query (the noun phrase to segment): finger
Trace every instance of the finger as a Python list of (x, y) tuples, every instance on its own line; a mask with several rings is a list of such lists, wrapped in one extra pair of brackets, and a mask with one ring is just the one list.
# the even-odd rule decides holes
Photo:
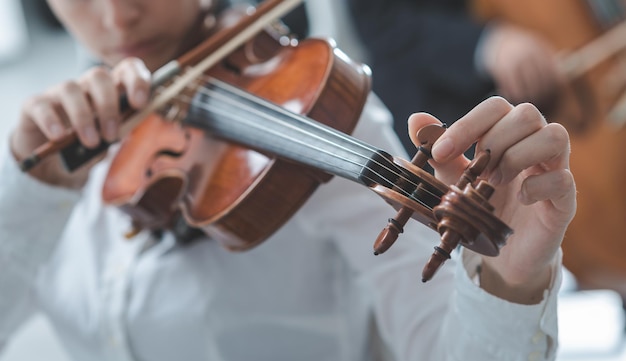
[(568, 134), (564, 127), (557, 123), (550, 123), (541, 129), (508, 148), (502, 155), (497, 167), (491, 172), (490, 182), (495, 185), (509, 182), (521, 172), (534, 166), (540, 165), (548, 170), (565, 169), (569, 168), (569, 155), (570, 151)]
[(491, 97), (481, 103), (460, 119), (453, 124), (435, 143), (432, 150), (433, 159), (440, 163), (444, 163), (450, 159), (458, 157), (466, 151), (474, 143), (478, 140), (502, 118), (513, 109), (513, 106), (503, 98), (499, 97)]
[(114, 141), (117, 137), (120, 119), (119, 104), (119, 95), (109, 71), (102, 67), (97, 67), (92, 69), (81, 78), (81, 85), (84, 91), (90, 95), (91, 104), (95, 112), (95, 118), (103, 138), (110, 142)]
[(100, 142), (100, 137), (96, 128), (95, 115), (91, 106), (90, 100), (78, 83), (73, 81), (62, 84), (58, 90), (60, 105), (65, 112), (71, 125), (75, 130), (80, 142), (87, 147), (92, 148), (97, 146)]
[[(435, 169), (436, 173), (440, 179), (457, 179), (460, 174), (466, 167), (469, 162), (470, 161), (461, 154), (461, 156), (448, 159), (445, 163), (442, 163), (434, 161), (430, 161), (431, 166)], [(408, 122), (409, 134), (414, 144), (418, 147), (421, 145), (417, 137), (418, 131), (425, 126), (433, 124), (442, 125), (442, 124), (438, 119), (431, 115), (426, 113), (415, 113), (410, 116)]]
[(44, 97), (38, 97), (24, 104), (22, 112), (24, 118), (30, 119), (30, 123), (35, 125), (44, 135), (48, 139), (53, 140), (60, 140), (64, 134), (65, 125), (61, 116), (58, 114), (52, 101)]
[(542, 59), (538, 59), (538, 72), (539, 72), (537, 90), (542, 97), (545, 97), (553, 93), (557, 83), (556, 67), (553, 59), (550, 55), (552, 54), (546, 54)]
[(491, 170), (499, 163), (502, 156), (509, 148), (523, 139), (542, 129), (548, 123), (534, 105), (527, 103), (523, 103), (515, 107), (505, 115), (502, 119), (493, 125), (482, 137), (477, 144), (476, 151), (490, 150), (491, 154), (491, 158), (486, 170)]
[(417, 137), (417, 134), (419, 130), (428, 125), (440, 125), (444, 124), (435, 117), (430, 114), (421, 112), (423, 113), (415, 113), (410, 116), (407, 121), (408, 125), (409, 136), (416, 147), (421, 146), (420, 142)]
[(546, 70), (545, 68), (547, 74), (544, 75), (547, 84), (544, 89), (544, 95), (545, 99), (556, 99), (559, 93), (561, 88), (566, 84), (566, 80), (563, 76), (558, 68), (556, 60), (552, 57), (549, 61)]
[(536, 99), (540, 99), (543, 86), (541, 77), (540, 76), (540, 66), (537, 61), (533, 56), (529, 56), (524, 62), (520, 69), (518, 81), (519, 82), (520, 92), (518, 100), (520, 102), (528, 102)]
[(560, 169), (533, 176), (527, 177), (522, 184), (518, 199), (524, 204), (529, 205), (541, 201), (551, 201), (555, 209), (562, 213), (570, 214), (574, 212), (576, 205), (576, 195), (574, 178), (571, 172), (567, 169)]
[(542, 100), (552, 93), (555, 85), (555, 80), (552, 68), (551, 60), (546, 52), (540, 52), (530, 59), (528, 67), (528, 72), (525, 83), (528, 90), (528, 96), (525, 101), (533, 101)]
[(147, 104), (150, 92), (151, 80), (151, 76), (150, 72), (142, 61), (137, 58), (129, 58), (122, 61), (114, 68), (112, 72), (115, 83), (120, 87), (127, 97), (130, 105), (135, 109), (143, 108)]

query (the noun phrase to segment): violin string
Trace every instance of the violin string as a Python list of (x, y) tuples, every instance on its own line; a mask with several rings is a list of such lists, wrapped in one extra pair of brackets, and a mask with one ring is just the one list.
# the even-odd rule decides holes
[[(292, 112), (284, 108), (260, 98), (257, 96), (211, 77), (206, 77), (206, 80), (219, 89), (249, 101), (255, 104), (261, 105), (289, 118), (303, 121), (320, 131), (337, 137), (342, 141), (350, 143), (354, 146), (373, 153), (378, 153), (378, 149), (366, 143), (360, 141), (355, 138), (337, 130), (323, 125), (314, 121), (310, 123), (310, 118)], [(333, 143), (326, 137), (317, 136), (312, 133), (307, 133), (307, 131), (291, 124), (286, 123), (278, 118), (274, 118), (251, 107), (247, 107), (249, 112), (255, 115), (274, 122), (283, 123), (283, 125), (317, 139), (352, 153), (369, 161), (370, 159), (359, 153)], [(235, 103), (236, 99), (232, 99), (201, 84), (198, 90), (209, 97), (212, 93), (225, 100), (233, 105), (241, 107), (243, 104), (239, 103)], [(411, 180), (404, 177), (401, 173), (397, 173), (392, 169), (378, 161), (372, 160), (378, 165), (416, 187), (419, 186)], [(283, 137), (280, 133), (275, 135)], [(255, 122), (250, 124), (255, 127)], [(366, 165), (360, 164), (358, 165), (366, 167)], [(319, 148), (312, 148), (319, 151)], [(384, 179), (391, 183), (389, 179)], [(373, 172), (373, 169), (367, 168)], [(308, 144), (303, 145), (308, 146)]]
[[(216, 99), (219, 98), (225, 103), (229, 103), (233, 105), (237, 105), (240, 109), (244, 106), (246, 107), (248, 112), (268, 120), (276, 122), (280, 122), (280, 119), (276, 118), (268, 117), (267, 114), (259, 112), (255, 109), (240, 103), (234, 103), (235, 100), (208, 88), (203, 88), (200, 92), (211, 97)], [(342, 160), (363, 167), (367, 167), (362, 164), (350, 161), (350, 160), (335, 156), (335, 154), (323, 149), (313, 147), (307, 143), (293, 139), (288, 140), (306, 148), (313, 149), (321, 153), (329, 155)], [(261, 130), (265, 133), (270, 133), (278, 138), (287, 139), (283, 134), (261, 128), (258, 124), (244, 120), (236, 119), (239, 123), (243, 123), (255, 129)], [(228, 117), (232, 119), (232, 114), (226, 112), (208, 104), (200, 104), (198, 106), (206, 110)], [(320, 140), (327, 142), (329, 141), (327, 139), (317, 136), (312, 133), (308, 133), (301, 129), (290, 124), (283, 124), (283, 125), (297, 131), (302, 132), (311, 137), (315, 137)], [(392, 182), (382, 176), (380, 177), (391, 183)], [(350, 150), (342, 146), (341, 149), (349, 151)], [(352, 152), (351, 153), (366, 158), (359, 154)], [(332, 143), (329, 144), (339, 147), (339, 145)], [(376, 173), (373, 169), (367, 168), (374, 173)], [(193, 101), (188, 101), (189, 105)], [(354, 175), (358, 175), (358, 173), (353, 173)], [(391, 172), (391, 169), (386, 168)]]
[[(418, 184), (386, 165), (352, 150), (329, 142), (327, 138), (316, 136), (290, 124), (286, 124), (278, 118), (272, 117), (266, 112), (261, 112), (254, 108), (240, 102), (210, 88), (201, 85), (200, 92), (215, 99), (219, 99), (226, 103), (238, 106), (239, 109), (245, 108), (250, 113), (268, 120), (281, 123), (295, 130), (317, 138), (332, 145), (340, 148), (367, 160), (372, 161), (397, 177), (418, 188)], [(221, 110), (214, 106), (205, 103), (198, 105), (209, 111), (217, 113), (234, 121), (242, 122), (251, 127), (267, 133), (268, 131), (261, 128), (257, 123), (234, 118), (232, 112), (225, 110)], [(324, 127), (318, 125), (318, 123), (312, 123), (320, 130), (349, 141), (354, 145), (376, 153), (377, 150), (366, 144), (359, 142), (355, 139), (335, 130), (331, 131)], [(309, 143), (296, 142), (292, 139), (289, 140), (293, 142), (344, 161), (350, 162), (350, 160), (339, 157), (332, 153), (316, 147), (312, 147)], [(267, 107), (274, 108), (290, 118), (306, 118), (285, 110), (285, 109), (268, 102)], [(427, 209), (432, 210), (432, 207), (426, 204), (421, 200), (403, 189), (397, 189), (406, 197), (419, 203)], [(243, 91), (239, 91), (244, 98), (251, 101), (256, 104), (267, 102), (255, 96)], [(367, 165), (358, 163), (358, 165), (370, 171), (391, 184), (395, 183)], [(436, 198), (441, 197), (425, 188), (422, 188), (421, 191)], [(285, 136), (279, 133), (271, 132), (275, 137), (286, 139)], [(214, 86), (222, 90), (228, 90), (212, 81)], [(367, 176), (366, 178), (374, 183), (379, 183)], [(232, 90), (230, 94), (237, 96)]]
[[(312, 147), (307, 143), (298, 140), (290, 139), (290, 142), (315, 150), (319, 153), (332, 156), (337, 159), (341, 159), (346, 162), (360, 166), (369, 170), (373, 173), (378, 175), (380, 178), (385, 180), (391, 184), (393, 184), (393, 182), (366, 165), (352, 161), (351, 160), (338, 157), (330, 151), (316, 147)], [(197, 106), (224, 117), (235, 120), (231, 113), (224, 110), (221, 110), (216, 107), (206, 104), (202, 104)], [(285, 138), (279, 133), (258, 127), (253, 123), (249, 123), (250, 127), (251, 127), (276, 136), (279, 138)], [(360, 176), (374, 183), (380, 183), (368, 176), (357, 172), (348, 172), (356, 178)], [(410, 194), (400, 188), (401, 193), (410, 198), (411, 198)], [(317, 161), (330, 166), (331, 164), (317, 158)], [(220, 97), (218, 93), (217, 92), (214, 96)], [(422, 203), (419, 199), (415, 201)], [(428, 208), (426, 204), (421, 204)], [(238, 118), (237, 120), (241, 122)]]
[[(248, 92), (217, 79), (205, 75), (205, 80), (213, 85), (217, 88), (239, 97), (273, 110), (289, 118), (297, 119), (312, 125), (319, 130), (328, 134), (336, 136), (340, 139), (350, 143), (355, 146), (374, 153), (378, 152), (378, 149), (351, 136), (332, 128), (327, 127), (315, 121), (310, 122), (310, 118), (297, 114)], [(372, 161), (404, 181), (417, 188), (419, 184), (392, 169), (374, 159), (367, 158), (362, 154), (340, 146), (340, 148), (358, 156)], [(255, 108), (248, 107), (249, 112), (253, 113), (268, 120), (281, 123), (291, 128), (310, 136), (315, 136), (312, 134), (307, 134), (306, 130), (285, 122), (278, 118), (272, 118), (268, 114), (260, 112)], [(244, 104), (236, 103), (236, 99), (231, 99), (222, 94), (211, 89), (200, 83), (199, 89), (203, 94), (210, 95), (206, 92), (212, 92), (216, 94), (236, 106), (241, 106)], [(392, 181), (379, 174), (374, 169), (362, 164), (359, 164), (393, 185)], [(328, 138), (316, 136), (316, 138), (332, 145), (338, 146), (330, 142)], [(437, 198), (441, 197), (426, 189), (421, 189), (426, 193)], [(312, 149), (320, 151), (317, 147)], [(343, 160), (348, 160), (338, 157), (336, 157)], [(253, 127), (256, 124), (251, 123)], [(280, 137), (282, 134), (276, 134)], [(308, 146), (308, 144), (303, 145)]]
[[(240, 110), (244, 106), (248, 112), (270, 121), (279, 122), (284, 122), (276, 117), (273, 117), (265, 112), (261, 112), (254, 108), (239, 102), (221, 93), (203, 85), (200, 85), (198, 91), (206, 95), (237, 106)], [(331, 143), (329, 144), (339, 147), (344, 150), (357, 156), (373, 162), (385, 169), (399, 178), (407, 182), (417, 188), (418, 184), (406, 177), (401, 173), (374, 159), (369, 158), (348, 148)], [(316, 123), (313, 123), (318, 130), (332, 134), (350, 143), (355, 146), (376, 153), (378, 150), (364, 143), (358, 142), (355, 138), (347, 136), (339, 131), (330, 132), (327, 128), (320, 126)], [(234, 94), (234, 91), (239, 89), (233, 87), (233, 91), (226, 89), (216, 81), (211, 80), (212, 85), (233, 95), (242, 97), (256, 104), (260, 104), (261, 100), (257, 97), (246, 92), (239, 90), (242, 94)], [(337, 156), (333, 153), (316, 147), (312, 147), (310, 144), (296, 141), (289, 139), (293, 142), (344, 161), (355, 163), (347, 159)], [(232, 112), (225, 110), (221, 110), (214, 106), (204, 103), (199, 106), (209, 111), (218, 113), (223, 116), (233, 118)], [(399, 188), (398, 190), (406, 197), (415, 201), (430, 211), (432, 207), (403, 189)], [(298, 117), (303, 117), (288, 111), (283, 108), (268, 102), (268, 105), (274, 110), (291, 118)], [(283, 124), (297, 131), (329, 143), (327, 138), (321, 137), (302, 129), (289, 124)], [(395, 183), (380, 174), (375, 170), (365, 164), (356, 164), (358, 165), (370, 171), (391, 184)], [(261, 128), (257, 123), (253, 122), (243, 121), (249, 126), (267, 133), (267, 130)], [(436, 198), (440, 198), (440, 196), (423, 187), (422, 191)], [(287, 139), (284, 135), (274, 132), (270, 132), (277, 137)], [(187, 102), (191, 103), (189, 96), (182, 96), (181, 94), (180, 98), (185, 97)], [(365, 176), (369, 180), (374, 183), (378, 183), (375, 180)], [(241, 122), (241, 119), (232, 119)], [(267, 107), (265, 103), (263, 106)]]

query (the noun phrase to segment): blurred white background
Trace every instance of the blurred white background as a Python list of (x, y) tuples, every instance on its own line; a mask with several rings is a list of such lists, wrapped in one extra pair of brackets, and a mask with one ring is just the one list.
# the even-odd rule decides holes
[[(17, 119), (21, 103), (25, 98), (78, 73), (78, 64), (75, 46), (61, 28), (56, 25), (41, 5), (44, 0), (0, 0), (0, 101), (3, 117), (0, 127), (0, 136), (4, 142), (11, 127)], [(559, 308), (560, 324), (560, 342), (559, 361), (626, 361), (626, 347), (624, 341), (625, 322), (621, 299), (610, 291), (574, 292), (575, 286), (572, 280), (566, 277)], [(23, 326), (0, 355), (0, 361), (29, 361), (34, 360), (69, 361), (57, 340), (54, 331), (43, 316), (36, 316)], [(350, 33), (334, 25), (327, 27), (324, 23), (313, 22), (314, 34), (333, 35)], [(350, 38), (343, 36), (339, 41), (340, 46), (346, 48), (359, 48), (348, 42)], [(316, 0), (321, 7), (336, 7), (334, 0)], [(331, 29), (331, 34), (322, 29)], [(6, 290), (0, 290), (1, 297)]]

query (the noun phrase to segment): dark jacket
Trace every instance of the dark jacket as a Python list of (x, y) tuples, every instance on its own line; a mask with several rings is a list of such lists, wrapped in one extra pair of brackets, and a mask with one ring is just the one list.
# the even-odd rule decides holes
[(410, 114), (419, 111), (429, 112), (449, 125), (493, 92), (493, 82), (477, 72), (474, 63), (474, 51), (484, 27), (469, 16), (465, 0), (348, 0), (350, 12), (358, 34), (362, 37), (373, 73), (373, 89), (390, 109), (395, 119), (395, 128), (410, 155), (416, 151), (408, 136), (406, 120)]

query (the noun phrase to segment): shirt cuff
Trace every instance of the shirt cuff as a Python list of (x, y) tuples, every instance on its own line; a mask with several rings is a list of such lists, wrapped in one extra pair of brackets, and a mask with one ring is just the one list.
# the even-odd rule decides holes
[[(462, 333), (468, 336), (464, 338), (470, 348), (482, 348), (486, 359), (527, 360), (543, 360), (554, 359), (557, 350), (558, 340), (557, 297), (562, 278), (561, 270), (562, 254), (560, 250), (552, 266), (552, 276), (549, 287), (544, 292), (542, 301), (535, 305), (527, 305), (517, 304), (495, 297), (479, 287), (472, 279), (476, 274), (481, 258), (478, 254), (464, 250), (456, 272), (458, 298), (454, 309), (460, 325), (467, 327)], [(481, 325), (480, 329), (472, 326), (477, 324)]]
[(0, 153), (0, 263), (5, 267), (9, 267), (20, 274), (31, 278), (43, 262), (48, 259), (55, 247), (66, 223), (80, 197), (79, 191), (48, 185), (22, 172), (7, 145)]

